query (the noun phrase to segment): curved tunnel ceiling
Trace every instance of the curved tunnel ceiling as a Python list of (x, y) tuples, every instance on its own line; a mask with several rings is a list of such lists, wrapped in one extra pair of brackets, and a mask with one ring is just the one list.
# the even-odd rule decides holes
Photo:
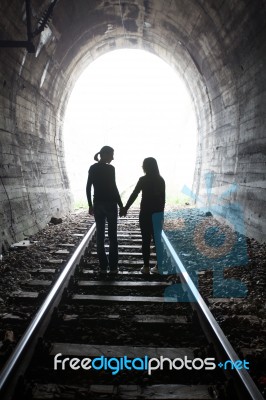
[[(51, 160), (50, 166), (57, 177), (53, 183), (42, 176), (41, 183), (38, 171), (45, 171), (45, 162), (36, 159), (36, 154), (27, 159), (27, 163), (39, 163), (36, 179), (39, 183), (39, 194), (46, 192), (46, 200), (42, 200), (41, 212), (35, 206), (36, 199), (21, 197), (32, 216), (32, 226), (25, 229), (30, 232), (42, 225), (52, 214), (66, 212), (70, 206), (68, 183), (64, 163), (62, 140), (62, 127), (66, 104), (76, 80), (88, 64), (102, 54), (120, 48), (140, 48), (156, 54), (172, 66), (185, 81), (192, 97), (198, 122), (198, 152), (195, 172), (194, 191), (209, 206), (205, 188), (205, 173), (211, 171), (214, 175), (211, 203), (219, 205), (219, 213), (225, 217), (230, 201), (238, 202), (243, 207), (248, 234), (260, 240), (264, 239), (265, 225), (261, 214), (265, 206), (265, 165), (262, 148), (265, 144), (265, 114), (263, 108), (266, 95), (265, 50), (266, 36), (266, 8), (264, 0), (234, 0), (112, 0), (108, 1), (94, 0), (59, 0), (54, 10), (52, 21), (39, 38), (35, 38), (36, 56), (21, 49), (1, 49), (1, 54), (7, 55), (1, 63), (2, 78), (7, 84), (3, 87), (2, 99), (7, 99), (14, 113), (8, 112), (9, 118), (4, 118), (1, 129), (8, 135), (12, 147), (14, 143), (14, 134), (37, 136), (32, 153), (41, 146), (38, 141), (43, 140), (47, 145), (47, 153)], [(0, 25), (3, 39), (17, 39), (25, 34), (25, 9), (24, 2), (2, 0), (1, 11), (3, 18)], [(37, 23), (39, 17), (51, 1), (33, 0), (33, 25)], [(235, 183), (239, 186), (237, 191), (219, 199), (224, 190)], [(12, 227), (18, 238), (25, 223), (20, 215), (21, 227), (15, 222)], [(16, 151), (21, 166), (25, 164), (24, 153)], [(31, 198), (32, 185), (30, 181), (25, 185)], [(14, 208), (13, 216), (6, 217), (6, 222), (14, 217), (16, 212)], [(4, 235), (11, 237), (8, 228)], [(24, 108), (26, 113), (18, 112)]]

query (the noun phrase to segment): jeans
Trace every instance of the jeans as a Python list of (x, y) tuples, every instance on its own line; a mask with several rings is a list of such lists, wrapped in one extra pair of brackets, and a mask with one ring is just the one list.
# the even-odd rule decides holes
[[(117, 229), (117, 223), (118, 211), (116, 203), (104, 202), (98, 202), (94, 204), (94, 214), (96, 225), (96, 233), (97, 253), (99, 260), (100, 268), (105, 271), (109, 265), (111, 271), (117, 269), (118, 259), (118, 252)], [(108, 225), (109, 249), (109, 262), (106, 254), (104, 245), (105, 239), (105, 223), (107, 219)]]
[(152, 213), (144, 212), (140, 211), (139, 218), (139, 222), (141, 231), (142, 239), (142, 250), (144, 265), (149, 267), (150, 255), (150, 249), (151, 239), (152, 237), (156, 248), (157, 262), (161, 268), (162, 260), (162, 250), (161, 235), (163, 220), (163, 212), (157, 213)]

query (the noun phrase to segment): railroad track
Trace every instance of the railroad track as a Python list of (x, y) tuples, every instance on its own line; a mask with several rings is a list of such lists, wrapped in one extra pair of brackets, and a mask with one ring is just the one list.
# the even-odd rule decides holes
[[(97, 271), (97, 260), (95, 248), (95, 225), (90, 228), (54, 284), (51, 279), (35, 279), (27, 283), (37, 291), (25, 292), (19, 300), (34, 303), (43, 287), (53, 286), (3, 369), (0, 378), (1, 399), (33, 399), (37, 400), (56, 399), (188, 399), (264, 399), (244, 367), (240, 368), (239, 358), (226, 338), (198, 292), (164, 233), (163, 238), (165, 250), (166, 269), (163, 275), (142, 275), (139, 271), (142, 264), (141, 251), (141, 239), (136, 212), (131, 212), (126, 219), (120, 219), (118, 229), (120, 261), (118, 275), (100, 275)], [(157, 263), (153, 251), (152, 264)], [(48, 277), (52, 278), (52, 271), (48, 272)]]

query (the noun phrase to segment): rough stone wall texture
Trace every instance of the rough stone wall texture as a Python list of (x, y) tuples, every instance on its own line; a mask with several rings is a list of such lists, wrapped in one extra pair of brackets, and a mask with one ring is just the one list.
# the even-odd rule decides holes
[[(170, 64), (184, 78), (193, 100), (198, 123), (198, 153), (195, 171), (194, 192), (208, 205), (220, 204), (221, 215), (226, 216), (229, 202), (233, 200), (242, 206), (248, 235), (265, 241), (265, 188), (266, 66), (266, 6), (264, 0), (126, 0), (121, 2), (121, 9), (118, 1), (84, 0), (60, 0), (55, 9), (52, 21), (42, 34), (34, 39), (37, 54), (29, 54), (23, 49), (0, 49), (1, 164), (0, 199), (1, 203), (0, 220), (1, 240), (10, 241), (31, 233), (43, 226), (51, 216), (67, 212), (72, 205), (64, 163), (62, 128), (66, 104), (76, 80), (86, 66), (101, 54), (120, 48), (141, 48), (158, 55)], [(0, 40), (13, 39), (26, 39), (25, 5), (23, 0), (0, 0)], [(35, 27), (38, 20), (50, 1), (32, 0), (33, 12), (32, 22)], [(210, 171), (214, 173), (211, 204), (206, 196), (205, 174)], [(232, 183), (237, 184), (237, 189), (226, 196), (222, 194)]]
[[(1, 204), (0, 215), (0, 242), (5, 244), (19, 240), (39, 230), (50, 220), (51, 216), (58, 216), (67, 212), (70, 208), (71, 201), (65, 169), (62, 142), (60, 134), (60, 127), (61, 123), (55, 102), (51, 97), (52, 90), (42, 78), (49, 58), (49, 45), (37, 57), (33, 54), (27, 54), (26, 49), (0, 49), (0, 77), (1, 81), (0, 100), (0, 151), (1, 155), (0, 168), (0, 200)], [(12, 1), (10, 2), (1, 2), (0, 8), (1, 20), (0, 40), (26, 40), (25, 11), (24, 2)], [(47, 70), (47, 81), (51, 79)]]

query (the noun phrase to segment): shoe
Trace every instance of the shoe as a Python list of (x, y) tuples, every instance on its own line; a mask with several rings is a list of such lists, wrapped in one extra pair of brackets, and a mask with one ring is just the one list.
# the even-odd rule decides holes
[(149, 274), (150, 272), (150, 271), (149, 267), (144, 265), (140, 270), (141, 273), (144, 274)]
[(102, 274), (107, 274), (107, 269), (105, 268), (99, 268), (99, 273)]
[(113, 269), (110, 269), (109, 274), (113, 274), (114, 275), (119, 273), (119, 269), (117, 268)]
[(150, 269), (150, 272), (154, 274), (160, 274), (160, 272), (157, 265), (155, 266), (154, 267)]

